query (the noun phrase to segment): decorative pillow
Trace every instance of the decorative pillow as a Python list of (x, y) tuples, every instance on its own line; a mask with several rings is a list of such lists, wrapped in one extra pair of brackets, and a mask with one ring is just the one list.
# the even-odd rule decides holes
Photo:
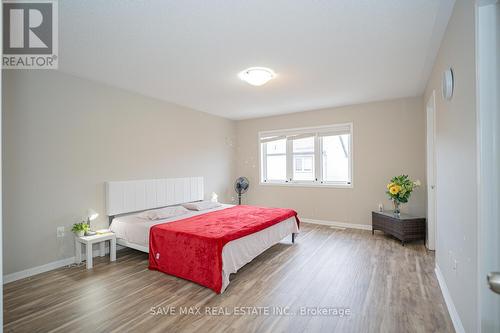
[(205, 201), (199, 201), (197, 202), (186, 203), (182, 205), (182, 206), (190, 210), (193, 210), (200, 211), (214, 208), (222, 206), (221, 205), (221, 204), (217, 202)]
[(170, 206), (172, 207), (167, 207), (153, 210), (145, 211), (139, 214), (138, 217), (151, 220), (155, 220), (171, 218), (177, 216), (185, 214), (189, 211), (188, 210), (182, 206)]

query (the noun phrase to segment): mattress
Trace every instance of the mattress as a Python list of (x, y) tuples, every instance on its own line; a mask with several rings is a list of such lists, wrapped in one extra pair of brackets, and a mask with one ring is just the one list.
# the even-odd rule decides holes
[[(229, 283), (229, 276), (264, 251), (292, 233), (298, 233), (299, 230), (294, 216), (279, 223), (260, 231), (229, 242), (224, 247), (222, 253), (222, 260), (223, 264), (222, 275), (222, 291), (224, 291)], [(176, 221), (190, 217), (228, 208), (234, 205), (223, 205), (219, 207), (203, 211), (190, 211), (187, 213), (173, 218), (161, 220), (151, 221), (137, 217), (137, 214), (133, 214), (120, 216), (113, 219), (110, 228), (116, 235), (118, 243), (145, 252), (149, 252), (149, 234), (150, 228), (154, 225)]]

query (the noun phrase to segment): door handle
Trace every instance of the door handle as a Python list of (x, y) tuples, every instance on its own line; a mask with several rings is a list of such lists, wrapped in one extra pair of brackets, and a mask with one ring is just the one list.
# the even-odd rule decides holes
[(490, 272), (487, 276), (487, 281), (489, 286), (492, 291), (498, 294), (500, 294), (500, 272)]

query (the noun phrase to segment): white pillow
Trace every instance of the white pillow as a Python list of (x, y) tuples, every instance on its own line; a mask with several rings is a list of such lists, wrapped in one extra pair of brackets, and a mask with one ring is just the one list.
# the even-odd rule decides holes
[(186, 203), (182, 205), (182, 206), (190, 210), (194, 210), (198, 211), (210, 209), (218, 207), (222, 206), (221, 205), (221, 204), (217, 202), (205, 201), (199, 201), (197, 202)]
[(167, 207), (159, 209), (152, 210), (141, 212), (143, 213), (138, 214), (138, 217), (151, 220), (166, 219), (185, 214), (189, 211), (188, 210), (182, 206), (170, 206), (172, 207)]

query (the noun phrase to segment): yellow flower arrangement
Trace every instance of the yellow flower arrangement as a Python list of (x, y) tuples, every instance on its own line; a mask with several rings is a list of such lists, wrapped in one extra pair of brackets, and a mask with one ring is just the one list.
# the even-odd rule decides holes
[(413, 181), (406, 175), (401, 175), (396, 177), (393, 177), (387, 185), (387, 189), (386, 193), (393, 202), (395, 207), (394, 212), (399, 214), (399, 207), (401, 203), (407, 203), (413, 190), (421, 185), (419, 180)]

